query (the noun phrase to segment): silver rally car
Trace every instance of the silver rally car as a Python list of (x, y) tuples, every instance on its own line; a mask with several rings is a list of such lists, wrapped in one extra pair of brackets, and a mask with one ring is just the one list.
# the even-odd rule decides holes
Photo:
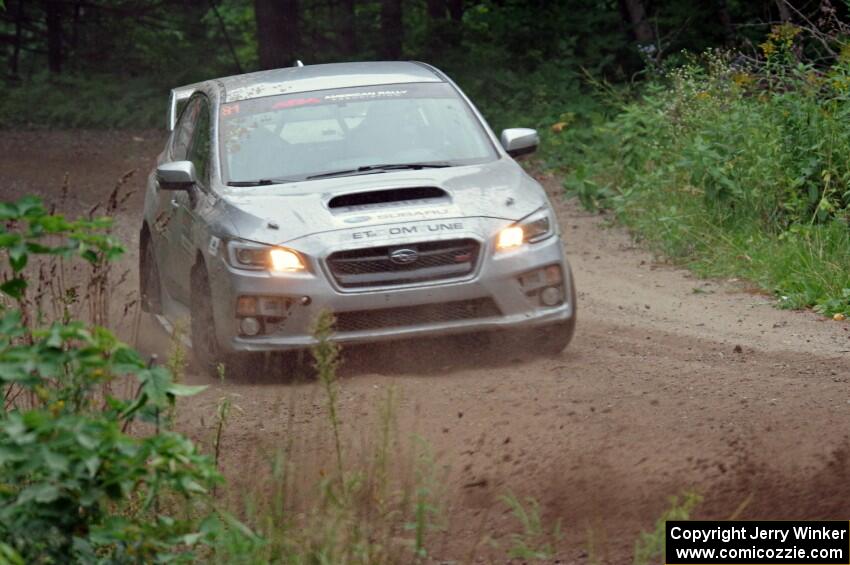
[(344, 344), (506, 329), (526, 350), (555, 355), (571, 341), (576, 321), (575, 289), (555, 218), (543, 189), (512, 158), (536, 150), (538, 135), (531, 129), (507, 129), (497, 138), (469, 100), (445, 74), (428, 65), (411, 62), (378, 62), (301, 66), (216, 79), (172, 90), (168, 116), (170, 138), (148, 180), (140, 242), (140, 274), (143, 308), (166, 323), (188, 318), (193, 351), (198, 361), (212, 371), (220, 362), (235, 363), (252, 353), (302, 350), (314, 343), (311, 328), (322, 309), (336, 314), (335, 339)]

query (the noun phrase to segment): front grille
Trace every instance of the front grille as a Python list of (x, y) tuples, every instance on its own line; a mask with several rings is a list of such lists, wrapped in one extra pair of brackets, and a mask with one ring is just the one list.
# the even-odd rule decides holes
[(479, 319), (502, 316), (501, 311), (491, 298), (480, 298), (470, 300), (456, 301), (445, 303), (348, 312), (341, 312), (336, 314), (336, 329), (340, 332), (345, 332), (420, 325), (432, 323)]
[[(458, 239), (454, 240), (425, 242), (414, 244), (376, 247), (332, 253), (328, 258), (327, 262), (330, 272), (341, 288), (355, 288), (399, 285), (463, 277), (473, 272), (479, 256), (480, 246), (478, 241), (471, 239)], [(409, 263), (398, 263), (391, 258), (392, 254), (404, 250), (414, 252), (417, 258)]]

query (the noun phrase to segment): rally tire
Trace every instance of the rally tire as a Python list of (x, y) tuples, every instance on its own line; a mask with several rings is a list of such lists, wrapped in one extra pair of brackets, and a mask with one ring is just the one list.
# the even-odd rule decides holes
[(140, 253), (140, 288), (141, 308), (143, 312), (154, 314), (162, 314), (162, 302), (161, 283), (157, 263), (153, 251), (153, 246), (148, 235), (144, 231), (141, 238), (142, 246)]
[(190, 330), (193, 354), (196, 362), (202, 370), (212, 377), (219, 377), (219, 364), (227, 364), (217, 340), (209, 280), (203, 266), (196, 266), (192, 273), (192, 291), (190, 299)]

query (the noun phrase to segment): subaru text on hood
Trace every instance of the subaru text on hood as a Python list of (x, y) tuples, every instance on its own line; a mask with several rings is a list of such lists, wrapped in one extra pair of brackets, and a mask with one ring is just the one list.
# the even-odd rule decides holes
[(535, 150), (539, 139), (533, 129), (508, 129), (497, 139), (478, 111), (450, 79), (433, 67), (411, 61), (317, 65), (274, 70), (212, 80), (172, 90), (168, 118), (171, 135), (148, 180), (140, 245), (142, 307), (165, 323), (188, 317), (193, 351), (199, 362), (213, 372), (222, 361), (232, 365), (252, 352), (300, 351), (315, 343), (310, 330), (321, 310), (331, 310), (336, 318), (334, 340), (351, 343), (500, 330), (519, 336), (525, 349), (555, 355), (572, 339), (576, 320), (575, 289), (556, 221), (544, 190), (512, 158)]

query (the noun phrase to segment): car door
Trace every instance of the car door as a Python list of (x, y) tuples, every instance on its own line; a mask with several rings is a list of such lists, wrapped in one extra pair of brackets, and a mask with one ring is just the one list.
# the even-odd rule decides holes
[[(175, 226), (181, 222), (181, 202), (183, 193), (179, 191), (163, 190), (154, 179), (157, 193), (157, 210), (155, 228), (158, 237), (155, 238), (155, 249), (162, 286), (168, 295), (175, 298), (179, 298), (179, 285), (173, 266), (178, 263), (183, 254), (180, 250), (180, 229)], [(200, 100), (191, 99), (181, 113), (166, 150), (164, 161), (171, 162), (187, 160), (200, 107)]]
[(195, 261), (196, 245), (196, 234), (205, 233), (202, 224), (201, 211), (208, 207), (211, 165), (211, 124), (210, 105), (208, 99), (202, 95), (197, 95), (186, 109), (192, 113), (193, 124), (184, 159), (194, 163), (197, 183), (190, 191), (175, 191), (172, 197), (171, 205), (173, 209), (169, 230), (170, 248), (168, 262), (168, 268), (172, 284), (170, 292), (176, 298), (188, 306), (191, 289), (190, 284), (190, 273)]

